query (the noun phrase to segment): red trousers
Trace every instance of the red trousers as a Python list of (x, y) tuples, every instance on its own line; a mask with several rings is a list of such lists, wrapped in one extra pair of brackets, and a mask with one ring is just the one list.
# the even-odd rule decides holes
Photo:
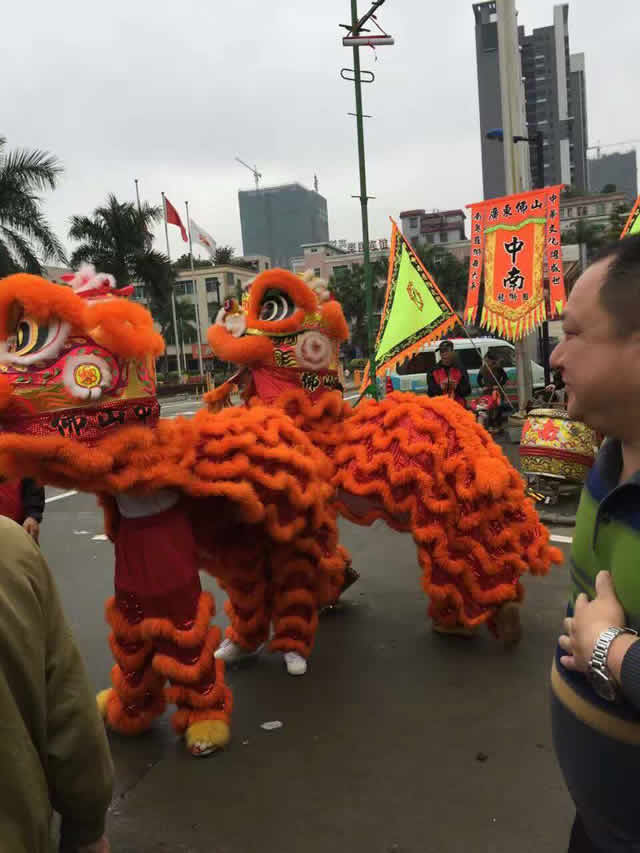
[[(183, 506), (179, 504), (163, 512), (142, 518), (120, 518), (115, 539), (115, 596), (107, 604), (107, 619), (113, 630), (110, 641), (116, 664), (112, 671), (113, 693), (107, 706), (107, 720), (114, 729), (131, 734), (145, 730), (156, 716), (162, 713), (167, 701), (176, 704), (178, 709), (173, 718), (174, 727), (179, 733), (200, 720), (221, 719), (228, 723), (231, 709), (231, 694), (224, 682), (224, 667), (214, 660), (214, 653), (220, 641), (220, 630), (209, 623), (216, 610), (212, 595), (202, 591), (199, 578), (196, 547), (189, 519)], [(167, 678), (172, 685), (165, 689)]]

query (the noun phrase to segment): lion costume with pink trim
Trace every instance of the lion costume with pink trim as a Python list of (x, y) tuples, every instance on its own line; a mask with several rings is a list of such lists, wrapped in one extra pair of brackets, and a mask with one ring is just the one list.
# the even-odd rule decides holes
[(44, 483), (96, 493), (105, 509), (107, 530), (115, 545), (115, 595), (105, 605), (113, 656), (112, 687), (98, 695), (98, 704), (108, 724), (120, 733), (135, 734), (146, 730), (169, 702), (177, 706), (172, 723), (194, 755), (203, 755), (225, 745), (230, 733), (231, 693), (224, 680), (224, 662), (214, 659), (221, 631), (210, 623), (215, 611), (213, 597), (200, 588), (199, 568), (217, 573), (219, 563), (242, 566), (248, 555), (244, 542), (274, 569), (272, 576), (277, 589), (273, 647), (292, 652), (309, 649), (315, 632), (319, 602), (327, 598), (336, 579), (325, 572), (321, 547), (330, 552), (337, 548), (336, 522), (329, 508), (332, 491), (326, 458), (281, 409), (264, 406), (199, 414), (195, 419), (160, 420), (153, 363), (165, 346), (145, 308), (124, 298), (131, 290), (116, 290), (113, 278), (85, 267), (61, 286), (24, 273), (0, 280), (0, 470), (5, 477), (33, 476)]

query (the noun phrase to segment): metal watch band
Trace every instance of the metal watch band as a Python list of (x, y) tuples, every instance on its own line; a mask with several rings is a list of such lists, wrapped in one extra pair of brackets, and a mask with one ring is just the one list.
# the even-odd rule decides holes
[(632, 629), (621, 627), (612, 627), (601, 633), (595, 645), (590, 662), (590, 667), (604, 674), (608, 675), (608, 671), (607, 664), (610, 647), (613, 641), (619, 636), (626, 633), (633, 634), (637, 636), (637, 632)]

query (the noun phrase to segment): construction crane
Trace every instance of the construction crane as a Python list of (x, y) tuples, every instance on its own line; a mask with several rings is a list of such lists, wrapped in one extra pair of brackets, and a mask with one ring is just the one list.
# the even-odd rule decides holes
[(261, 177), (262, 179), (262, 175), (257, 169), (257, 165), (252, 167), (244, 161), (238, 157), (235, 157), (236, 161), (238, 162), (250, 171), (251, 171), (254, 176), (256, 190), (259, 189), (259, 181)]
[(597, 145), (587, 147), (587, 151), (592, 150), (596, 150), (598, 159), (600, 157), (600, 153), (602, 148), (606, 148), (630, 145), (640, 144), (640, 139), (634, 139), (613, 143), (602, 144), (598, 143)]

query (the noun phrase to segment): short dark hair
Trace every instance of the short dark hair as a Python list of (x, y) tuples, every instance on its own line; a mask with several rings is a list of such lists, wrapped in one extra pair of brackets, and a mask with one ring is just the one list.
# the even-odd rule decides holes
[(620, 334), (626, 336), (640, 330), (640, 234), (625, 238), (607, 246), (599, 253), (594, 262), (610, 260), (610, 265), (599, 295), (600, 303), (613, 319)]
[(452, 341), (448, 340), (443, 340), (440, 344), (438, 348), (438, 352), (449, 351), (454, 351), (454, 345)]

